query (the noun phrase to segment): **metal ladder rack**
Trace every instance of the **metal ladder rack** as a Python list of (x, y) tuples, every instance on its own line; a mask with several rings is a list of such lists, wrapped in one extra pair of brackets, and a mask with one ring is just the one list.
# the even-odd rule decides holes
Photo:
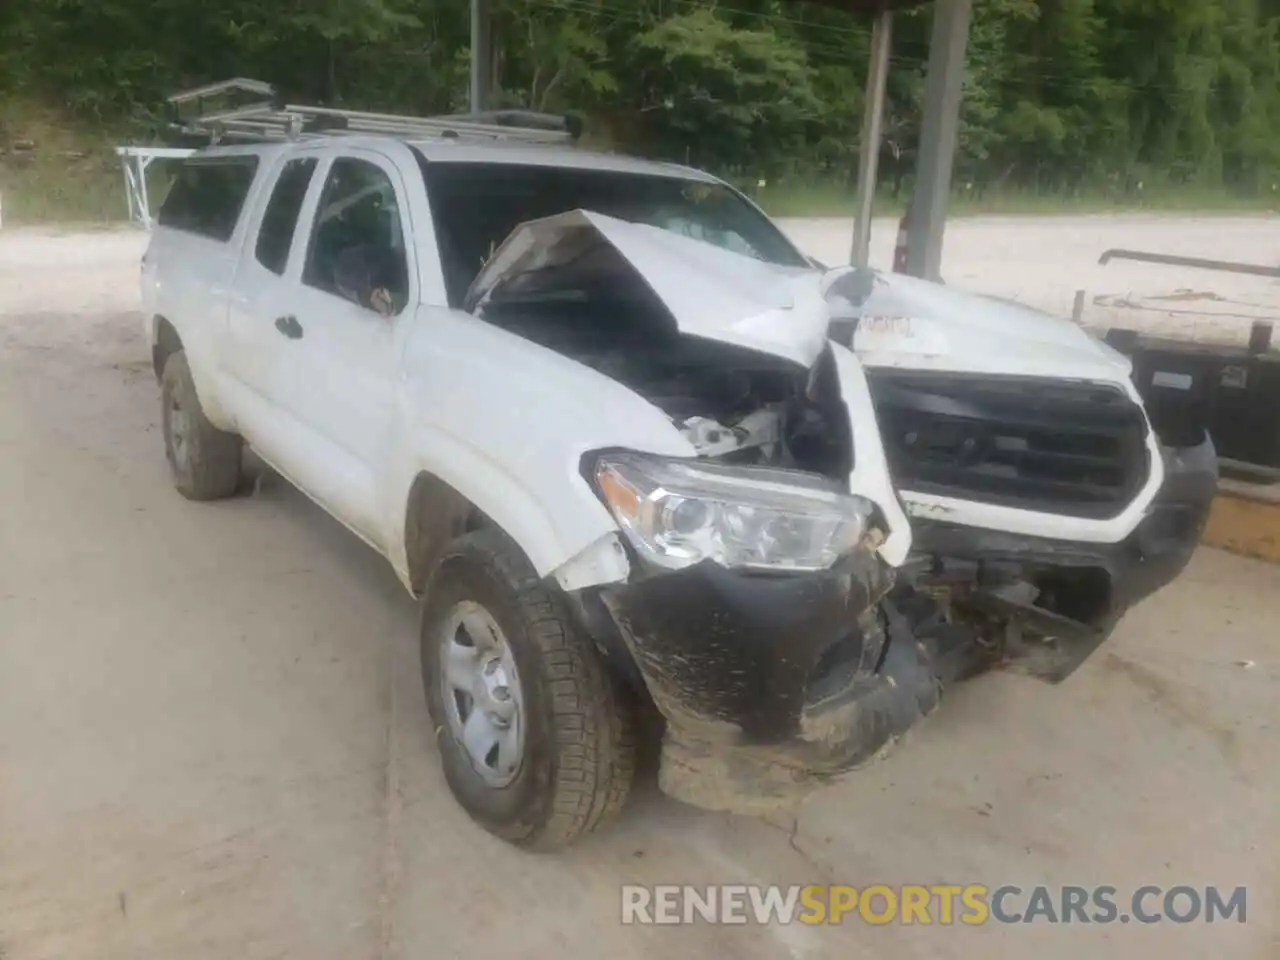
[[(167, 98), (172, 114), (171, 130), (188, 138), (215, 144), (227, 142), (286, 142), (336, 136), (386, 136), (407, 139), (452, 139), (474, 141), (563, 144), (576, 140), (581, 127), (571, 118), (520, 110), (506, 110), (426, 118), (414, 116), (282, 103), (274, 85), (250, 78), (235, 78), (175, 93)], [(115, 148), (122, 162), (130, 220), (149, 230), (153, 221), (146, 173), (153, 160), (179, 160), (194, 152), (192, 148), (140, 146), (123, 146)]]
[[(434, 117), (425, 117), (283, 103), (272, 84), (245, 78), (237, 78), (176, 93), (167, 98), (175, 116), (172, 128), (185, 136), (207, 138), (213, 144), (229, 141), (296, 141), (328, 136), (388, 136), (407, 139), (459, 139), (487, 141), (502, 140), (529, 143), (567, 143), (574, 140), (579, 132), (570, 118), (519, 110), (512, 110)], [(204, 108), (209, 99), (240, 99), (246, 94), (259, 98), (252, 102), (205, 113)], [(194, 105), (196, 115), (184, 117), (183, 112)]]

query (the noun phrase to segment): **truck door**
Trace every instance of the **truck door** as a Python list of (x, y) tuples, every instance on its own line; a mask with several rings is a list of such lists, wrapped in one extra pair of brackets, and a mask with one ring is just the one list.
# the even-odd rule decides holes
[[(282, 162), (250, 227), (237, 269), (228, 315), (227, 348), (223, 358), (228, 398), (241, 433), (262, 456), (291, 478), (306, 456), (289, 424), (288, 409), (296, 389), (297, 348), (288, 335), (305, 248), (305, 232), (298, 227), (320, 159), (316, 156), (299, 156)], [(299, 233), (304, 239), (294, 242)]]
[(296, 385), (287, 394), (288, 421), (309, 446), (296, 480), (338, 518), (379, 548), (386, 546), (387, 533), (380, 479), (388, 464), (395, 421), (400, 343), (418, 296), (412, 233), (402, 219), (407, 192), (397, 167), (375, 151), (342, 147), (320, 173), (324, 181), (306, 229), (300, 280), (294, 288), (283, 338), (294, 352)]

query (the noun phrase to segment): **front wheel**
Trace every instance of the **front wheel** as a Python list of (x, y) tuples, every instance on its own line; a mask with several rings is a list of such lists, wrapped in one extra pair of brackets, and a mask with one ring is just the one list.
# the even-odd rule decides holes
[(471, 817), (495, 835), (521, 846), (542, 850), (564, 847), (618, 813), (630, 789), (635, 759), (633, 706), (621, 684), (608, 672), (600, 654), (563, 609), (561, 599), (539, 581), (527, 559), (505, 536), (493, 530), (464, 535), (447, 551), (430, 580), (422, 625), (422, 668), (427, 704), (435, 727), (446, 779), (455, 797)]

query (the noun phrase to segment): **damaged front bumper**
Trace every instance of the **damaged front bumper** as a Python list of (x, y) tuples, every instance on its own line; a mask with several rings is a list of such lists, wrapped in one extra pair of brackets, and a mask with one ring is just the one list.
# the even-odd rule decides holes
[[(1115, 544), (1096, 544), (1023, 536), (938, 522), (916, 521), (911, 569), (926, 564), (929, 576), (916, 580), (913, 589), (927, 592), (964, 583), (966, 606), (1014, 627), (998, 644), (971, 642), (967, 651), (945, 637), (956, 632), (955, 621), (937, 624), (936, 636), (917, 622), (911, 628), (947, 666), (939, 670), (944, 679), (967, 676), (995, 646), (1003, 666), (1056, 684), (1072, 674), (1098, 649), (1127, 611), (1177, 578), (1188, 564), (1200, 540), (1218, 484), (1217, 456), (1211, 441), (1206, 439), (1199, 447), (1161, 448), (1166, 480), (1142, 521), (1129, 537)], [(1029, 581), (1037, 584), (1054, 605), (1020, 600), (1008, 584)]]
[[(584, 626), (636, 685), (646, 688), (666, 721), (659, 780), (664, 793), (703, 808), (755, 815), (793, 806), (820, 785), (877, 758), (938, 705), (943, 685), (971, 674), (977, 662), (989, 666), (992, 650), (961, 622), (943, 616), (932, 634), (911, 609), (926, 595), (917, 584), (894, 584), (894, 572), (872, 551), (863, 549), (822, 572), (776, 575), (732, 571), (710, 561), (674, 572), (641, 565), (633, 567), (630, 581), (572, 593)], [(1103, 545), (1041, 539), (936, 523), (917, 526), (915, 562), (925, 559), (944, 572), (967, 568), (977, 588), (968, 601), (994, 617), (1026, 626), (1026, 636), (999, 649), (1006, 666), (1055, 682), (1064, 679), (1095, 651), (1127, 610), (1176, 578), (1189, 562), (1201, 535), (1217, 485), (1216, 457), (1211, 442), (1197, 448), (1163, 449), (1167, 481), (1139, 527), (1122, 543)], [(1075, 598), (1074, 617), (1010, 600), (992, 585), (1022, 577), (1061, 577), (1064, 572), (1083, 574), (1089, 595)]]
[(923, 652), (898, 618), (880, 602), (891, 584), (892, 572), (874, 553), (861, 549), (829, 570), (806, 574), (764, 575), (732, 571), (709, 561), (677, 572), (641, 571), (628, 584), (604, 587), (593, 597), (600, 605), (590, 629), (606, 647), (621, 644), (667, 722), (659, 779), (665, 793), (703, 808), (757, 814), (792, 806), (819, 784), (874, 759), (937, 705), (940, 687)]

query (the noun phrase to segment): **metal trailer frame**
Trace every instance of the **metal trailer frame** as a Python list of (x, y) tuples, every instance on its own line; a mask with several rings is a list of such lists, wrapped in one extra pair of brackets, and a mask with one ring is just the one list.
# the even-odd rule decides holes
[[(1134, 380), (1158, 429), (1191, 436), (1206, 431), (1214, 440), (1221, 467), (1251, 481), (1280, 482), (1280, 354), (1272, 349), (1274, 321), (1254, 320), (1247, 348), (1143, 335), (1131, 329), (1113, 328), (1105, 333), (1105, 340), (1134, 361)], [(1260, 265), (1113, 248), (1100, 255), (1099, 265), (1121, 260), (1280, 279), (1280, 268)], [(1076, 317), (1080, 321), (1086, 292), (1078, 291)]]

